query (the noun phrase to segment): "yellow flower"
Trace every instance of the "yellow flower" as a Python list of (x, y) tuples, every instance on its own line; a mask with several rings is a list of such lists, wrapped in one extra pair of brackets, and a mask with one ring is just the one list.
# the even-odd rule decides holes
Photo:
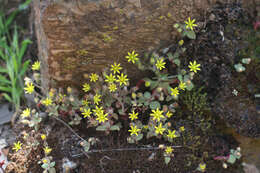
[(100, 100), (101, 101), (100, 97), (102, 96), (98, 94), (97, 93), (94, 97), (94, 103), (97, 105), (99, 105)]
[(194, 24), (195, 20), (196, 19), (191, 20), (189, 16), (188, 21), (185, 21), (186, 26), (187, 30), (188, 28), (192, 30), (194, 29), (192, 28), (197, 26), (197, 24)]
[(87, 92), (91, 89), (89, 84), (87, 83), (86, 82), (83, 86), (83, 91), (86, 92)]
[(98, 123), (104, 122), (109, 119), (107, 117), (108, 113), (104, 114), (103, 112), (99, 114), (97, 114), (97, 116), (96, 120), (100, 122)]
[(50, 98), (46, 98), (46, 99), (42, 101), (42, 104), (46, 106), (48, 106), (52, 104), (52, 100)]
[(111, 92), (115, 92), (117, 89), (116, 84), (112, 83), (110, 83), (109, 86), (109, 91)]
[(159, 58), (161, 59), (157, 60), (156, 64), (155, 64), (157, 68), (157, 69), (161, 70), (165, 68), (165, 64), (167, 63), (165, 63), (163, 58)]
[(99, 76), (95, 73), (91, 73), (90, 78), (90, 82), (96, 82), (98, 80)]
[(137, 126), (130, 126), (131, 129), (127, 131), (132, 132), (130, 134), (131, 136), (135, 134), (137, 136), (138, 136), (138, 132), (142, 129), (138, 129)]
[(16, 152), (20, 150), (22, 145), (23, 144), (19, 141), (15, 143), (14, 142), (14, 147), (12, 149), (16, 151)]
[(177, 136), (175, 133), (177, 132), (174, 130), (173, 131), (169, 130), (168, 129), (168, 133), (167, 137), (169, 137), (171, 139), (178, 137)]
[(113, 66), (112, 64), (110, 70), (113, 71), (114, 74), (119, 73), (121, 72), (119, 71), (123, 68), (120, 66), (120, 63), (117, 64), (115, 61)]
[(93, 109), (93, 111), (96, 115), (96, 116), (100, 114), (104, 114), (102, 113), (104, 112), (103, 107), (99, 107), (97, 105), (95, 109)]
[(169, 119), (173, 114), (169, 111), (166, 113), (166, 115)]
[(181, 81), (178, 87), (182, 90), (185, 90), (186, 86), (186, 83)]
[(87, 99), (83, 99), (85, 100), (82, 100), (82, 104), (85, 106), (88, 106), (89, 103)]
[(135, 113), (133, 109), (132, 113), (128, 114), (131, 115), (129, 117), (132, 121), (136, 119), (138, 119), (138, 113)]
[(24, 88), (25, 92), (25, 93), (32, 94), (34, 91), (34, 87), (33, 83), (29, 82), (27, 84), (26, 82), (26, 87)]
[(115, 76), (111, 73), (108, 77), (108, 75), (105, 75), (106, 79), (105, 82), (112, 83), (116, 80)]
[(31, 112), (30, 108), (28, 108), (24, 110), (21, 115), (23, 119), (24, 118), (30, 116), (30, 110)]
[(132, 51), (132, 53), (128, 52), (128, 56), (126, 56), (126, 59), (128, 59), (128, 62), (136, 63), (134, 62), (139, 60), (138, 59), (137, 57), (138, 55), (139, 54), (135, 53), (135, 51)]
[(39, 70), (40, 68), (40, 63), (41, 62), (37, 61), (32, 65), (32, 70)]
[(185, 127), (183, 126), (182, 126), (178, 129), (182, 132), (185, 131)]
[(178, 43), (180, 47), (181, 46), (184, 44), (184, 40), (180, 40)]
[(52, 150), (52, 149), (47, 146), (47, 147), (44, 148), (44, 151), (47, 156)]
[(47, 163), (49, 161), (47, 159), (43, 159), (42, 161), (43, 163)]
[(175, 97), (179, 95), (179, 91), (177, 87), (173, 88), (175, 89), (171, 88), (171, 95), (174, 95)]
[(92, 112), (91, 111), (90, 109), (83, 109), (83, 113), (82, 113), (84, 116), (85, 117), (83, 118), (90, 117)]
[(156, 129), (155, 132), (156, 134), (160, 134), (163, 135), (163, 133), (165, 130), (166, 129), (162, 127), (162, 123), (160, 123), (158, 127), (156, 125), (155, 128)]
[(200, 162), (199, 167), (202, 171), (205, 171), (206, 167), (206, 164), (205, 163), (201, 163)]
[(122, 72), (120, 77), (120, 75), (117, 75), (117, 79), (118, 77), (117, 82), (121, 83), (120, 84), (121, 87), (122, 84), (127, 85), (127, 80), (128, 82), (127, 75), (124, 75)]
[(171, 154), (173, 152), (173, 148), (169, 146), (168, 147), (167, 146), (165, 150), (166, 154)]
[(45, 140), (46, 139), (46, 135), (44, 134), (42, 134), (41, 137), (42, 140)]
[(200, 67), (200, 64), (196, 64), (198, 63), (195, 61), (192, 63), (191, 61), (190, 64), (188, 67), (190, 68), (190, 71), (192, 71), (196, 73), (197, 73), (198, 70), (202, 70), (198, 67)]
[(152, 113), (149, 115), (153, 117), (153, 120), (155, 120), (159, 122), (161, 118), (164, 118), (163, 113), (162, 115), (163, 111), (160, 111), (158, 107), (156, 110), (152, 110), (153, 113)]

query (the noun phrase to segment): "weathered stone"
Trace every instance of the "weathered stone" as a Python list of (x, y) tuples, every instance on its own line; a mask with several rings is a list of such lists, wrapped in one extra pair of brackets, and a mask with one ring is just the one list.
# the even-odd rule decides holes
[(145, 52), (157, 49), (171, 43), (176, 34), (172, 25), (176, 22), (182, 22), (189, 17), (196, 18), (211, 6), (216, 3), (216, 0), (152, 0), (77, 0), (73, 1), (57, 0), (34, 0), (33, 4), (35, 12), (35, 20), (36, 32), (38, 40), (39, 57), (42, 62), (42, 70), (43, 84), (45, 88), (51, 85), (53, 80), (59, 86), (64, 86), (68, 85), (79, 86), (84, 82), (84, 74), (95, 72), (100, 72), (106, 67), (115, 61), (119, 62), (127, 69), (130, 76), (135, 77), (140, 74), (135, 66), (127, 63), (125, 57), (129, 51), (135, 50), (141, 55)]

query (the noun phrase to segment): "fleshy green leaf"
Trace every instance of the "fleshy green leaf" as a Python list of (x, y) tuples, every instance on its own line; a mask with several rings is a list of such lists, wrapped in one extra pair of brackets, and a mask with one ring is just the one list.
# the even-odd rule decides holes
[(167, 156), (165, 157), (164, 158), (165, 164), (168, 164), (170, 162), (171, 158)]
[(149, 106), (151, 106), (149, 107), (153, 110), (159, 108), (160, 110), (161, 106), (160, 103), (157, 101), (152, 101)]

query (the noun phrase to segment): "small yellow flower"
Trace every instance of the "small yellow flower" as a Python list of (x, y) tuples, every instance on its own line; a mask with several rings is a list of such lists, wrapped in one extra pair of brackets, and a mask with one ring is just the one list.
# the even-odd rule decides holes
[(127, 75), (124, 75), (122, 72), (120, 77), (120, 75), (117, 75), (117, 79), (118, 77), (117, 82), (121, 83), (120, 84), (121, 87), (122, 84), (127, 85), (127, 81), (129, 80), (127, 77)]
[(39, 70), (40, 68), (40, 63), (41, 62), (37, 61), (32, 65), (32, 70)]
[(158, 59), (155, 65), (156, 65), (157, 69), (161, 70), (165, 68), (165, 64), (167, 63), (165, 63), (163, 58), (159, 58), (161, 59)]
[(30, 112), (31, 112), (30, 108), (26, 108), (22, 113), (21, 115), (23, 119), (24, 118), (30, 116)]
[(16, 152), (20, 150), (22, 145), (23, 144), (19, 141), (15, 143), (14, 142), (14, 147), (12, 149), (16, 151)]
[(173, 114), (169, 111), (166, 113), (166, 115), (169, 119)]
[(104, 114), (102, 111), (102, 114), (97, 114), (97, 116), (96, 120), (100, 122), (98, 123), (104, 122), (109, 119), (107, 118), (108, 114), (109, 113)]
[(182, 90), (185, 90), (186, 86), (187, 88), (186, 83), (181, 81), (178, 87)]
[(94, 112), (96, 116), (100, 114), (103, 114), (104, 110), (103, 111), (103, 107), (99, 107), (97, 105), (95, 109), (93, 109), (93, 113)]
[(136, 63), (134, 62), (140, 60), (137, 58), (138, 54), (136, 53), (134, 52), (136, 51), (132, 51), (132, 53), (128, 52), (128, 56), (126, 56), (126, 59), (128, 59), (128, 62)]
[(135, 113), (133, 109), (132, 113), (128, 114), (131, 115), (129, 117), (132, 121), (136, 119), (138, 119), (138, 113)]
[(87, 99), (83, 99), (85, 100), (82, 100), (82, 105), (87, 106), (89, 105), (89, 103)]
[(108, 77), (108, 75), (105, 75), (106, 79), (105, 82), (112, 83), (116, 80), (115, 76), (111, 73)]
[(168, 154), (171, 154), (173, 152), (173, 148), (170, 146), (168, 146), (168, 148), (167, 146), (165, 150), (166, 154), (170, 155)]
[(26, 82), (26, 87), (24, 88), (25, 92), (25, 93), (32, 94), (34, 91), (34, 87), (33, 83), (29, 82), (27, 84)]
[(175, 130), (171, 131), (172, 130), (168, 130), (168, 133), (167, 138), (168, 136), (171, 140), (172, 139), (177, 137), (176, 132)]
[(185, 127), (183, 126), (182, 126), (178, 129), (182, 132), (185, 131)]
[(44, 148), (44, 151), (47, 156), (52, 150), (52, 149), (47, 146), (47, 147)]
[(100, 97), (102, 96), (98, 94), (97, 93), (94, 97), (94, 103), (97, 105), (99, 105), (100, 100), (101, 101)]
[(98, 80), (99, 76), (95, 73), (91, 73), (90, 78), (90, 82), (96, 82)]
[(91, 111), (90, 109), (83, 109), (83, 113), (82, 113), (84, 116), (85, 117), (83, 118), (90, 117), (92, 112)]
[(109, 86), (109, 90), (110, 92), (114, 92), (118, 89), (117, 88), (116, 84), (112, 83), (110, 83)]
[(46, 106), (48, 106), (52, 104), (52, 99), (51, 99), (47, 97), (46, 99), (42, 101), (42, 104)]
[(132, 132), (130, 134), (131, 136), (134, 135), (138, 136), (138, 132), (142, 129), (138, 129), (137, 126), (130, 126), (131, 129), (127, 131)]
[(43, 163), (47, 163), (49, 161), (47, 159), (43, 159), (42, 161)]
[(163, 135), (163, 133), (165, 130), (166, 129), (162, 127), (162, 123), (160, 123), (158, 127), (156, 125), (155, 128), (156, 129), (155, 132), (156, 134), (160, 134)]
[(196, 73), (197, 73), (198, 70), (202, 70), (198, 67), (200, 67), (200, 64), (196, 64), (198, 63), (195, 61), (192, 63), (191, 61), (190, 64), (188, 67), (190, 68), (190, 71), (192, 71)]
[(120, 66), (120, 63), (117, 64), (115, 61), (113, 66), (112, 64), (110, 70), (113, 71), (114, 74), (119, 73), (121, 72), (119, 71), (123, 68)]
[(44, 134), (42, 134), (41, 137), (42, 140), (45, 140), (46, 139), (46, 135)]
[(180, 40), (178, 43), (180, 47), (181, 46), (184, 44), (184, 40)]
[(205, 171), (206, 167), (206, 164), (205, 163), (201, 163), (200, 162), (199, 167), (202, 171)]
[(190, 16), (188, 19), (188, 21), (185, 21), (186, 27), (188, 29), (194, 30), (193, 29), (193, 27), (196, 27), (198, 25), (193, 23), (195, 23), (195, 19), (191, 20)]
[(155, 120), (159, 122), (161, 118), (164, 118), (163, 113), (162, 115), (163, 111), (160, 111), (158, 107), (156, 110), (152, 110), (152, 113), (149, 115), (153, 117), (153, 120)]
[(86, 82), (83, 86), (83, 90), (84, 92), (88, 92), (91, 88), (89, 84), (87, 83)]
[(175, 89), (171, 88), (171, 95), (174, 95), (175, 97), (179, 95), (179, 91), (177, 87), (173, 88)]

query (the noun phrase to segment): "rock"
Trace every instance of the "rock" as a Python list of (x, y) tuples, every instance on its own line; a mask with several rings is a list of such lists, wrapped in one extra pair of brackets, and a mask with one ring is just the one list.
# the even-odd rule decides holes
[(243, 163), (245, 173), (259, 173), (259, 171), (256, 167), (256, 166), (251, 164)]
[[(95, 72), (99, 73), (105, 68), (115, 61), (119, 62), (128, 70), (130, 78), (141, 78), (144, 74), (138, 71), (135, 65), (127, 63), (125, 57), (129, 51), (135, 50), (141, 57), (144, 52), (153, 51), (170, 44), (178, 33), (173, 27), (173, 24), (177, 22), (184, 22), (189, 17), (196, 18), (199, 23), (198, 15), (203, 13), (210, 7), (216, 4), (216, 0), (178, 0), (174, 1), (170, 0), (152, 0), (133, 0), (129, 1), (125, 0), (99, 0), (95, 1), (85, 0), (69, 1), (47, 0), (43, 1), (39, 0), (34, 0), (33, 5), (35, 16), (35, 24), (38, 43), (39, 57), (42, 63), (42, 78), (43, 88), (48, 88), (52, 85), (64, 87), (70, 85), (80, 88), (85, 79), (83, 75)], [(223, 3), (227, 0), (221, 0)], [(152, 47), (153, 50), (148, 50)]]
[(10, 122), (12, 117), (14, 113), (14, 112), (9, 111), (9, 104), (1, 104), (0, 107), (0, 125)]
[(4, 173), (5, 168), (7, 167), (8, 163), (7, 157), (9, 149), (8, 148), (7, 149), (8, 145), (5, 139), (0, 139), (0, 173)]

